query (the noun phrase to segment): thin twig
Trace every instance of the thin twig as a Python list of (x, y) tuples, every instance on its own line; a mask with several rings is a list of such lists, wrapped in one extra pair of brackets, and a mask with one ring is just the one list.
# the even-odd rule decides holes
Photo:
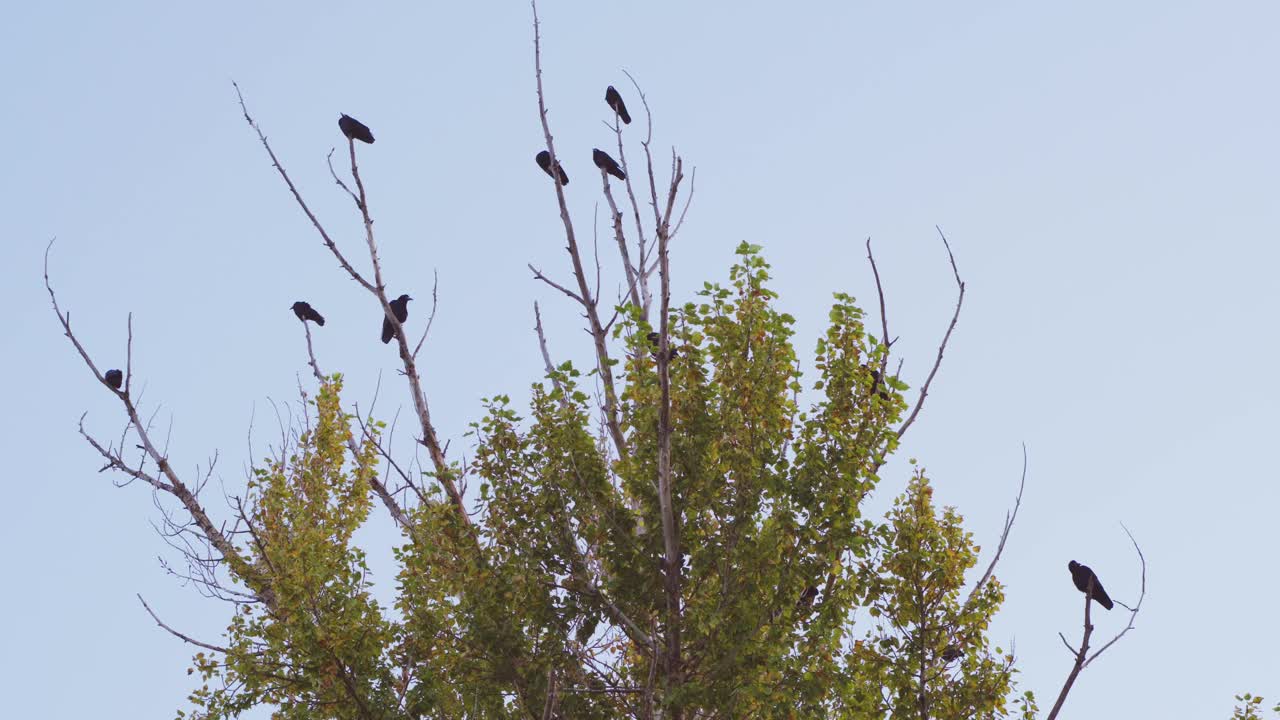
[(920, 392), (917, 400), (909, 416), (896, 432), (899, 439), (915, 421), (924, 403), (931, 385), (940, 367), (947, 344), (956, 325), (962, 307), (965, 291), (965, 284), (960, 278), (954, 257), (946, 237), (939, 228), (937, 228), (948, 254), (950, 262), (959, 291), (958, 297), (954, 313), (947, 330), (939, 346), (936, 360)]
[(149, 606), (139, 593), (136, 596), (157, 625), (176, 637), (188, 643), (216, 652), (227, 654), (231, 651), (224, 647), (201, 642), (175, 630), (162, 621)]

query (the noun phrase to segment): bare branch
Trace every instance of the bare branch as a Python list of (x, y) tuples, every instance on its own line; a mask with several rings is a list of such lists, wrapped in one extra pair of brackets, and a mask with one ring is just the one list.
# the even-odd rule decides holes
[(526, 265), (533, 274), (535, 279), (539, 280), (558, 290), (585, 307), (589, 305), (582, 297), (549, 278), (538, 269), (531, 264)]
[[(604, 390), (604, 414), (615, 448), (620, 455), (626, 455), (627, 443), (618, 419), (618, 400), (613, 377), (613, 363), (608, 352), (607, 337), (599, 317), (597, 300), (592, 296), (578, 246), (573, 225), (566, 202), (564, 187), (557, 174), (553, 173), (553, 184), (575, 277), (578, 285), (577, 298), (584, 308), (595, 347), (598, 371)], [(535, 0), (531, 0), (534, 27), (535, 63), (535, 75), (539, 114), (551, 167), (556, 167), (558, 163), (548, 119), (542, 79), (540, 24)]]
[(153, 610), (149, 606), (139, 593), (136, 596), (157, 625), (176, 637), (190, 644), (216, 652), (226, 654), (230, 652), (227, 648), (202, 642), (194, 639), (186, 635), (175, 630), (160, 620)]
[[(1122, 524), (1123, 528), (1130, 539), (1139, 557), (1141, 568), (1141, 590), (1138, 602), (1131, 608), (1127, 625), (1113, 638), (1093, 653), (1089, 655), (1089, 642), (1094, 629), (1090, 619), (1090, 610), (1092, 603), (1093, 580), (1091, 578), (1084, 592), (1085, 599), (1084, 630), (1081, 644), (1078, 650), (1074, 650), (1075, 659), (1071, 670), (1050, 713), (1045, 720), (1055, 720), (1079, 674), (1103, 652), (1111, 647), (1134, 627), (1134, 622), (1145, 597), (1146, 585), (1146, 568), (1145, 557), (1131, 532)], [(1064, 643), (1070, 648), (1069, 643), (1062, 637)]]
[(312, 223), (331, 252), (350, 276), (367, 290), (374, 291), (375, 289), (348, 261), (303, 199), (296, 187), (275, 155), (265, 135), (250, 115), (243, 97), (237, 83), (233, 82), (245, 120), (257, 134), (260, 141), (266, 150), (273, 164), (285, 182), (296, 201)]
[(433, 270), (432, 304), (432, 308), (422, 335), (412, 354), (414, 358), (416, 358), (429, 334), (435, 319), (438, 307), (438, 271)]
[(882, 344), (885, 350), (880, 369), (882, 373), (887, 369), (888, 353), (891, 344), (888, 330), (886, 304), (881, 280), (871, 247), (871, 237), (868, 236), (865, 244), (867, 252), (867, 258), (872, 268), (877, 290), (882, 327)]
[(1006, 518), (996, 551), (984, 573), (971, 591), (965, 604), (966, 609), (970, 603), (972, 603), (982, 588), (990, 578), (1000, 558), (1019, 510), (1025, 485), (1027, 465), (1027, 457), (1025, 442), (1023, 448), (1023, 464), (1019, 488), (1012, 510), (1006, 513)]
[(961, 310), (965, 292), (965, 285), (959, 275), (954, 256), (945, 235), (937, 228), (946, 248), (955, 279), (959, 290), (958, 297), (954, 313), (943, 339), (939, 346), (936, 360), (921, 390), (915, 405), (907, 419), (896, 432), (899, 439), (915, 421), (924, 403), (931, 385), (941, 364), (945, 349), (957, 322)]
[(1116, 602), (1130, 610), (1130, 616), (1127, 624), (1119, 633), (1090, 656), (1085, 662), (1083, 667), (1087, 667), (1103, 652), (1113, 645), (1128, 632), (1134, 628), (1134, 622), (1145, 597), (1146, 587), (1146, 567), (1145, 558), (1136, 540), (1126, 526), (1122, 522), (1122, 527), (1130, 539), (1139, 557), (1141, 566), (1141, 587), (1139, 601), (1131, 608), (1123, 603)]

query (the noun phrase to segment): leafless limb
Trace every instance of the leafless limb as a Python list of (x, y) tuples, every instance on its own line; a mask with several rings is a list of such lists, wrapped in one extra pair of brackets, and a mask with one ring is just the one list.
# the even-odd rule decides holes
[(415, 359), (427, 338), (434, 323), (438, 307), (438, 271), (433, 270), (432, 307), (422, 335), (412, 354)]
[[(341, 265), (361, 286), (374, 295), (394, 330), (400, 356), (409, 385), (422, 432), (419, 442), (426, 446), (434, 467), (436, 481), (441, 485), (464, 525), (470, 527), (472, 522), (451, 471), (430, 416), (430, 412), (416, 365), (415, 352), (410, 351), (404, 329), (391, 308), (387, 296), (366, 191), (357, 162), (354, 140), (348, 139), (350, 170), (355, 186), (354, 191), (340, 179), (330, 166), (334, 179), (354, 200), (360, 213), (365, 231), (365, 239), (373, 271), (373, 283), (360, 274), (346, 259), (307, 205), (275, 155), (262, 131), (250, 115), (237, 85), (236, 90), (245, 119), (255, 131), (279, 173), (286, 183), (294, 197)], [(390, 492), (380, 492), (375, 489), (403, 526), (407, 518)]]
[(1115, 636), (1090, 656), (1085, 662), (1083, 667), (1088, 667), (1101, 653), (1109, 648), (1128, 632), (1134, 628), (1134, 622), (1145, 598), (1146, 584), (1146, 567), (1145, 558), (1138, 544), (1129, 530), (1122, 524), (1123, 528), (1130, 539), (1140, 559), (1141, 571), (1141, 586), (1139, 599), (1135, 605), (1131, 608), (1123, 603), (1116, 602), (1130, 610), (1129, 620), (1125, 627)]
[[(202, 539), (218, 551), (239, 577), (249, 585), (260, 599), (269, 604), (275, 601), (267, 579), (255, 570), (214, 523), (192, 490), (182, 481), (172, 467), (166, 455), (154, 444), (147, 426), (142, 423), (135, 405), (128, 393), (111, 387), (71, 328), (69, 312), (65, 314), (59, 306), (49, 278), (48, 258), (53, 242), (45, 250), (43, 278), (54, 311), (64, 332), (96, 379), (120, 400), (126, 412), (128, 420), (141, 443), (141, 447), (158, 468), (159, 476), (146, 476), (136, 469), (135, 475), (117, 454), (113, 454), (96, 441), (90, 443), (107, 459), (112, 467), (129, 472), (135, 477), (146, 480), (156, 490), (168, 493), (179, 501), (201, 533)], [(132, 345), (131, 322), (129, 346)]]
[(966, 608), (972, 603), (992, 575), (1004, 549), (1012, 527), (1019, 511), (1025, 485), (1027, 466), (1027, 456), (1025, 442), (1023, 448), (1023, 464), (1019, 488), (1012, 510), (1008, 511), (1002, 531), (995, 553), (985, 571), (969, 594), (965, 604)]
[(534, 278), (543, 282), (555, 289), (558, 290), (585, 307), (589, 304), (582, 297), (546, 276), (542, 271), (538, 269), (531, 264), (526, 265), (533, 274)]
[(296, 201), (307, 216), (320, 235), (325, 244), (342, 266), (354, 280), (367, 290), (372, 292), (376, 289), (357, 271), (345, 257), (314, 214), (307, 205), (284, 168), (275, 155), (265, 135), (250, 115), (238, 85), (233, 83), (245, 120), (257, 134), (260, 141), (266, 150), (275, 168), (284, 180)]
[[(603, 410), (615, 448), (620, 455), (625, 455), (627, 446), (618, 418), (618, 400), (613, 377), (613, 363), (610, 358), (607, 343), (607, 335), (600, 320), (597, 301), (591, 294), (566, 201), (564, 187), (556, 175), (553, 184), (575, 277), (577, 281), (579, 302), (584, 308), (595, 349), (598, 371), (604, 390)], [(540, 24), (535, 0), (531, 0), (534, 27), (535, 63), (535, 74), (539, 114), (551, 167), (557, 167), (557, 158), (549, 123), (542, 80)]]
[(230, 652), (227, 648), (202, 642), (194, 639), (186, 635), (175, 630), (162, 621), (149, 606), (139, 593), (136, 595), (148, 613), (157, 624), (160, 627), (176, 637), (190, 644), (216, 652), (226, 654)]
[(939, 346), (936, 360), (924, 384), (921, 388), (918, 398), (909, 416), (896, 432), (899, 439), (915, 421), (924, 403), (931, 385), (941, 364), (946, 347), (957, 322), (961, 310), (965, 292), (965, 284), (960, 278), (954, 257), (946, 237), (939, 228), (937, 228), (948, 254), (954, 277), (959, 290), (958, 297), (954, 313), (947, 330)]
[(871, 247), (871, 239), (868, 235), (865, 245), (867, 252), (867, 258), (871, 266), (876, 284), (882, 327), (882, 344), (884, 351), (880, 365), (881, 374), (887, 369), (888, 353), (891, 346), (888, 327), (886, 304), (881, 280)]
[(1146, 568), (1145, 557), (1131, 532), (1121, 524), (1138, 554), (1141, 567), (1141, 592), (1137, 603), (1131, 609), (1127, 625), (1118, 634), (1090, 655), (1090, 640), (1094, 630), (1090, 614), (1092, 599), (1093, 580), (1091, 578), (1085, 591), (1084, 630), (1079, 648), (1073, 648), (1063, 635), (1059, 633), (1060, 638), (1064, 644), (1074, 654), (1074, 662), (1055, 703), (1045, 720), (1055, 720), (1076, 680), (1082, 671), (1087, 667), (1103, 652), (1112, 646), (1134, 627), (1134, 622), (1145, 597), (1146, 583)]

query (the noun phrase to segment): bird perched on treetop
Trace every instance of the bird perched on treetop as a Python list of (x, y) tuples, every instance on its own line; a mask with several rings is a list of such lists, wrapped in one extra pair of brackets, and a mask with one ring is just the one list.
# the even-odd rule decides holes
[(606, 102), (616, 113), (622, 120), (624, 124), (628, 124), (632, 121), (627, 109), (625, 103), (616, 89), (610, 85), (607, 89), (605, 97)]
[[(552, 172), (551, 167), (551, 160), (549, 151), (544, 150), (535, 155), (535, 160), (539, 167), (551, 177), (555, 177)], [(556, 164), (556, 171), (559, 175), (560, 185), (567, 185), (569, 182), (569, 178), (558, 161)]]
[(342, 114), (338, 123), (341, 130), (346, 137), (351, 140), (359, 140), (370, 144), (374, 143), (374, 138), (370, 130), (367, 126), (355, 119), (345, 114)]
[[(407, 303), (412, 299), (408, 294), (404, 294), (389, 302), (392, 311), (396, 319), (403, 324), (407, 318)], [(381, 339), (384, 344), (388, 344), (395, 334), (394, 328), (390, 320), (384, 315), (382, 329)]]
[(117, 390), (121, 389), (123, 382), (123, 374), (121, 370), (117, 369), (111, 369), (105, 373), (104, 378), (111, 387)]
[(605, 152), (598, 149), (593, 149), (593, 161), (596, 166), (611, 175), (621, 180), (626, 180), (626, 176), (621, 169), (618, 163), (609, 155)]
[(1068, 565), (1075, 587), (1082, 592), (1087, 594), (1107, 610), (1113, 609), (1113, 603), (1095, 574), (1089, 567), (1072, 560)]
[(322, 327), (325, 323), (324, 318), (305, 301), (297, 301), (290, 307), (299, 320), (304, 322), (310, 320)]

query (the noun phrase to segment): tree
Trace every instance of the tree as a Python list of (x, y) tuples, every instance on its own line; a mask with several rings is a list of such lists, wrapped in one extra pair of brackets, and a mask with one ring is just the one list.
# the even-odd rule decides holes
[[(191, 694), (194, 717), (226, 719), (257, 705), (275, 706), (281, 718), (578, 718), (1005, 717), (1011, 713), (1015, 660), (986, 636), (1004, 593), (993, 572), (1020, 506), (1021, 489), (986, 571), (963, 593), (979, 551), (954, 509), (935, 507), (929, 477), (918, 469), (885, 519), (866, 516), (863, 502), (881, 485), (880, 469), (919, 415), (961, 310), (965, 289), (946, 237), (942, 237), (958, 285), (957, 305), (930, 372), (910, 402), (907, 385), (890, 366), (893, 345), (878, 270), (867, 241), (879, 302), (879, 334), (866, 328), (864, 312), (849, 295), (836, 294), (825, 335), (815, 349), (816, 378), (808, 385), (798, 369), (791, 317), (778, 311), (760, 247), (741, 244), (726, 283), (707, 283), (694, 301), (671, 303), (669, 249), (692, 199), (693, 178), (673, 151), (670, 178), (659, 183), (652, 158), (652, 115), (639, 85), (634, 86), (648, 119), (639, 176), (628, 165), (621, 123), (612, 121), (631, 231), (604, 168), (599, 168), (625, 281), (617, 307), (603, 306), (582, 257), (562, 182), (551, 183), (564, 228), (574, 282), (564, 285), (532, 266), (533, 276), (569, 298), (585, 316), (596, 366), (586, 371), (553, 360), (535, 304), (536, 330), (547, 372), (524, 412), (503, 396), (491, 398), (472, 429), (475, 457), (465, 464), (449, 459), (436, 431), (416, 360), (431, 324), (414, 345), (387, 290), (353, 138), (348, 137), (350, 179), (330, 171), (363, 220), (369, 269), (358, 269), (318, 220), (240, 98), (244, 115), (297, 203), (344, 271), (377, 301), (398, 350), (430, 470), (413, 474), (385, 442), (378, 419), (343, 410), (342, 374), (324, 374), (302, 322), (315, 389), (302, 397), (306, 419), (275, 455), (258, 463), (242, 496), (232, 498), (228, 522), (216, 521), (200, 494), (204, 482), (183, 480), (151, 437), (132, 393), (131, 333), (123, 388), (111, 387), (74, 334), (45, 275), (58, 320), (93, 374), (123, 403), (128, 440), (106, 444), (80, 429), (110, 467), (174, 497), (181, 509), (164, 520), (199, 587), (234, 606), (224, 641), (203, 642), (156, 623), (200, 649), (193, 664), (205, 683)], [(395, 607), (381, 607), (372, 599), (363, 552), (351, 542), (377, 499), (402, 530)], [(558, 164), (546, 107), (535, 7), (535, 76), (549, 168)], [(1085, 641), (1060, 703), (1085, 663), (1090, 627), (1086, 608)], [(126, 460), (124, 449), (136, 439), (143, 460)], [(1024, 718), (1036, 710), (1029, 692), (1019, 701)]]

